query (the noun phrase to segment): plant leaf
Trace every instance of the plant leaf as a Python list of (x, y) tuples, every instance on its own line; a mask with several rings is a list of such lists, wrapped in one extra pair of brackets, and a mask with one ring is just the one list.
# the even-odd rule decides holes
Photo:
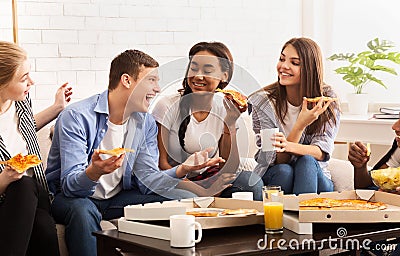
[(397, 71), (396, 73), (395, 69), (379, 65), (376, 65), (369, 68), (374, 71), (380, 71), (390, 73), (394, 75), (397, 75)]
[(387, 86), (382, 82), (383, 81), (375, 77), (370, 74), (366, 74), (367, 78), (372, 81), (381, 85), (386, 89), (387, 89)]

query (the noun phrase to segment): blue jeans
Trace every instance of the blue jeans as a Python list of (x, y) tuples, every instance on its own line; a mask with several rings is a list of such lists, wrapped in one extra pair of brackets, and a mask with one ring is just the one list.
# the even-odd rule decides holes
[(221, 196), (222, 197), (226, 198), (230, 198), (232, 197), (232, 193), (242, 191), (253, 192), (253, 199), (255, 200), (262, 201), (262, 191), (263, 183), (261, 179), (257, 174), (250, 171), (242, 171), (238, 176), (233, 182), (231, 187), (229, 187), (222, 191)]
[(331, 180), (325, 176), (317, 160), (313, 157), (309, 155), (299, 156), (295, 163), (291, 164), (278, 164), (269, 168), (262, 178), (265, 185), (280, 185), (285, 194), (319, 193), (320, 192), (329, 192), (333, 191), (333, 184)]
[(75, 198), (65, 197), (61, 192), (56, 195), (51, 207), (52, 214), (57, 223), (66, 225), (65, 232), (65, 239), (70, 256), (94, 256), (97, 254), (96, 249), (96, 240), (91, 232), (101, 230), (100, 221), (103, 219), (107, 220), (121, 217), (124, 215), (123, 208), (127, 205), (139, 204), (176, 199), (197, 197), (196, 195), (188, 191), (178, 189), (174, 189), (167, 193), (168, 198), (157, 195), (144, 195), (135, 190), (122, 191), (112, 198), (104, 200), (99, 200), (91, 198)]

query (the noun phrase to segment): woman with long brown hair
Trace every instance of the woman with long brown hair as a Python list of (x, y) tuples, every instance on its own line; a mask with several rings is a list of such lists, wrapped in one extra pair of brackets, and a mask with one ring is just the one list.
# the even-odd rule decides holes
[[(263, 152), (259, 150), (256, 155), (257, 164), (255, 171), (261, 175), (265, 185), (269, 184), (280, 185), (286, 194), (295, 193), (295, 194), (317, 192), (333, 191), (333, 186), (327, 166), (334, 147), (334, 140), (338, 131), (340, 115), (339, 106), (331, 87), (325, 84), (323, 80), (323, 69), (322, 56), (319, 46), (309, 38), (293, 38), (284, 44), (277, 66), (278, 81), (252, 94), (250, 98), (254, 132), (259, 133), (261, 129), (272, 128), (279, 128), (279, 132), (273, 135), (274, 145), (278, 150)], [(321, 97), (317, 102), (309, 102), (306, 98), (314, 98)]]

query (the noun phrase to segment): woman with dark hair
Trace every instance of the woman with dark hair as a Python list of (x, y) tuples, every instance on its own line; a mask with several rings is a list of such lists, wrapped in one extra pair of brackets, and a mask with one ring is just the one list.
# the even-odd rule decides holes
[[(327, 165), (334, 147), (334, 140), (338, 131), (340, 115), (338, 102), (333, 99), (335, 95), (330, 86), (326, 85), (323, 80), (323, 68), (321, 52), (319, 46), (309, 38), (293, 38), (283, 45), (277, 67), (278, 81), (252, 94), (249, 100), (251, 107), (253, 123), (253, 130), (257, 133), (266, 128), (279, 128), (279, 132), (273, 136), (274, 145), (278, 150), (263, 152), (259, 150), (255, 157), (258, 164), (254, 170), (261, 175), (265, 185), (269, 184), (280, 185), (286, 194), (295, 193), (294, 194), (333, 191), (333, 185)], [(321, 97), (318, 101), (311, 103), (305, 98), (313, 98)]]
[(54, 221), (50, 214), (50, 201), (48, 187), (42, 163), (21, 173), (5, 162), (19, 153), (23, 155), (37, 155), (40, 159), (40, 151), (36, 131), (54, 119), (69, 101), (72, 92), (66, 83), (57, 90), (55, 103), (51, 106), (34, 116), (32, 112), (29, 92), (34, 83), (30, 76), (30, 64), (25, 51), (14, 43), (0, 41), (0, 161), (4, 163), (0, 165), (0, 245), (1, 255), (48, 255), (55, 256), (59, 254), (57, 235)]
[[(188, 180), (196, 181), (199, 185), (206, 187), (213, 183), (221, 173), (236, 173), (240, 162), (236, 139), (237, 121), (241, 113), (246, 111), (246, 107), (241, 107), (228, 96), (223, 97), (215, 97), (216, 88), (223, 89), (229, 84), (233, 74), (233, 58), (228, 48), (220, 42), (199, 42), (189, 50), (189, 62), (185, 77), (182, 83), (183, 87), (178, 94), (166, 96), (159, 100), (152, 113), (156, 120), (159, 128), (158, 139), (160, 158), (159, 164), (161, 169), (165, 170), (184, 162), (191, 153), (210, 148), (209, 157), (219, 154), (226, 162), (218, 166), (197, 172), (192, 172), (187, 175)], [(262, 184), (261, 179), (254, 174), (250, 182), (251, 172), (244, 171), (240, 173), (230, 187), (220, 192), (220, 196), (229, 198), (234, 191), (252, 191), (255, 200), (262, 200), (261, 194)]]

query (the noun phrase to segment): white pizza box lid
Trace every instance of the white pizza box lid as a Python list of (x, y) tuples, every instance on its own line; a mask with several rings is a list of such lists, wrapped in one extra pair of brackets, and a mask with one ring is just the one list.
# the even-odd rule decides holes
[[(289, 211), (294, 211), (299, 212), (299, 222), (320, 223), (324, 223), (328, 222), (333, 223), (362, 223), (385, 222), (400, 222), (400, 195), (380, 191), (368, 190), (350, 190), (352, 191), (332, 192), (321, 193), (319, 194), (313, 193), (297, 195), (283, 195), (284, 206), (284, 210)], [(375, 202), (381, 202), (386, 204), (387, 208), (383, 210), (299, 210), (299, 202), (303, 200), (313, 199), (314, 198), (352, 199), (360, 199), (369, 200)]]

